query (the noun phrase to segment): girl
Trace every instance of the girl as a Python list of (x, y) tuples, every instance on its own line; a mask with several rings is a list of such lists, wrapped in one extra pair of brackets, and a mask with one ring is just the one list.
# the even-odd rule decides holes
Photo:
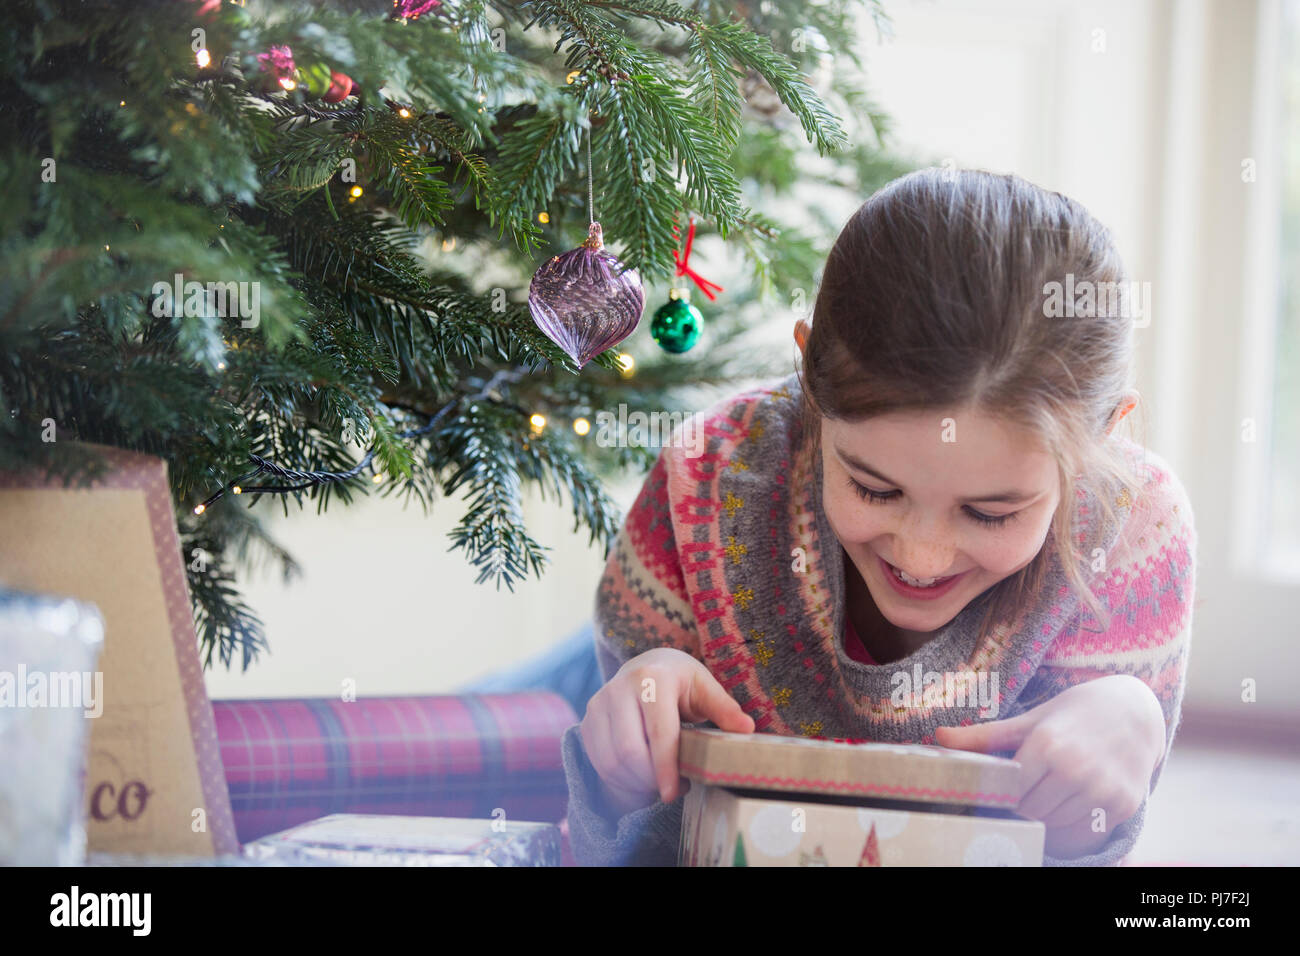
[[(1109, 234), (1080, 204), (1011, 175), (929, 169), (907, 175), (874, 194), (843, 227), (826, 263), (811, 322), (795, 325), (802, 370), (719, 403), (705, 413), (705, 454), (691, 454), (669, 442), (652, 468), (610, 554), (596, 599), (596, 641), (605, 684), (563, 739), (572, 845), (580, 864), (673, 864), (685, 784), (676, 771), (681, 722), (710, 721), (725, 730), (922, 743), (1014, 756), (1023, 766), (1019, 814), (1045, 823), (1047, 865), (1117, 864), (1135, 842), (1179, 721), (1190, 633), (1195, 570), (1192, 512), (1181, 484), (1161, 460), (1115, 431), (1138, 397), (1130, 388), (1133, 330), (1123, 269)], [(933, 672), (989, 691), (955, 697), (912, 685), (912, 675)]]

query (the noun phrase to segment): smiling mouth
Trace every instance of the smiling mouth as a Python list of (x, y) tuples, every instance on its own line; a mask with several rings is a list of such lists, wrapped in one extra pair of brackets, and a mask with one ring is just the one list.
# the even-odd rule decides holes
[(921, 588), (928, 588), (937, 587), (950, 580), (958, 575), (927, 578), (915, 578), (886, 561), (885, 563), (898, 580), (912, 587)]

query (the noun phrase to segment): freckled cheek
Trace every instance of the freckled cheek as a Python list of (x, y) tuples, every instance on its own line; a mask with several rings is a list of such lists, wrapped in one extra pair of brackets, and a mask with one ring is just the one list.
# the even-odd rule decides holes
[(873, 509), (850, 494), (851, 500), (826, 498), (823, 504), (827, 519), (837, 537), (843, 545), (864, 545), (881, 536), (892, 532), (892, 525), (888, 518), (879, 514), (884, 508)]
[(966, 553), (984, 572), (1001, 577), (1009, 575), (1025, 563), (1026, 548), (1010, 542), (986, 542), (980, 546), (967, 548)]
[(969, 537), (964, 552), (986, 572), (1002, 576), (1010, 575), (1028, 564), (1040, 551), (1046, 533), (1045, 529), (1041, 532), (1036, 528), (999, 531), (978, 531)]

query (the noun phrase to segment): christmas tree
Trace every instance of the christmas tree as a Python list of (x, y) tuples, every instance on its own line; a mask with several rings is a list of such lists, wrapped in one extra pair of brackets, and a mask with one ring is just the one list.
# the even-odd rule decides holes
[[(406, 0), (333, 4), (210, 0), (31, 0), (8, 6), (3, 31), (0, 166), (7, 182), (0, 303), (0, 469), (40, 467), (74, 483), (95, 478), (100, 464), (79, 442), (146, 451), (166, 459), (204, 660), (247, 665), (266, 644), (260, 623), (235, 586), (237, 567), (272, 561), (289, 581), (299, 568), (262, 525), (267, 505), (348, 503), (372, 491), (420, 501), (466, 492), (465, 512), (450, 541), (497, 588), (544, 571), (547, 551), (526, 532), (519, 497), (526, 484), (569, 501), (578, 531), (607, 546), (622, 520), (601, 479), (652, 463), (656, 448), (594, 444), (582, 428), (600, 408), (672, 409), (685, 386), (713, 385), (768, 372), (743, 345), (743, 330), (787, 288), (811, 288), (827, 236), (799, 233), (757, 207), (814, 181), (865, 194), (907, 168), (883, 149), (884, 120), (860, 86), (854, 44), (863, 14), (888, 27), (875, 3), (766, 0), (760, 4), (645, 0), (502, 2)], [(711, 315), (708, 347), (679, 354), (645, 345), (642, 331), (580, 365), (541, 329), (528, 308), (529, 278), (541, 263), (576, 246), (597, 219), (609, 251), (648, 285), (676, 280), (688, 222), (742, 255), (752, 278)]]

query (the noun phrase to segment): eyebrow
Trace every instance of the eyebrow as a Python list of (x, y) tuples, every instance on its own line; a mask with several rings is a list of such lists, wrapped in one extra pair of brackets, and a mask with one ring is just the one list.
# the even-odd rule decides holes
[[(971, 496), (965, 499), (966, 502), (1000, 502), (1014, 504), (1022, 503), (1040, 497), (1033, 493), (1016, 490), (1010, 490), (1002, 492), (986, 495)], [(900, 483), (894, 481), (868, 465), (856, 457), (833, 446), (836, 453), (846, 465), (870, 475), (891, 486), (899, 487)]]

